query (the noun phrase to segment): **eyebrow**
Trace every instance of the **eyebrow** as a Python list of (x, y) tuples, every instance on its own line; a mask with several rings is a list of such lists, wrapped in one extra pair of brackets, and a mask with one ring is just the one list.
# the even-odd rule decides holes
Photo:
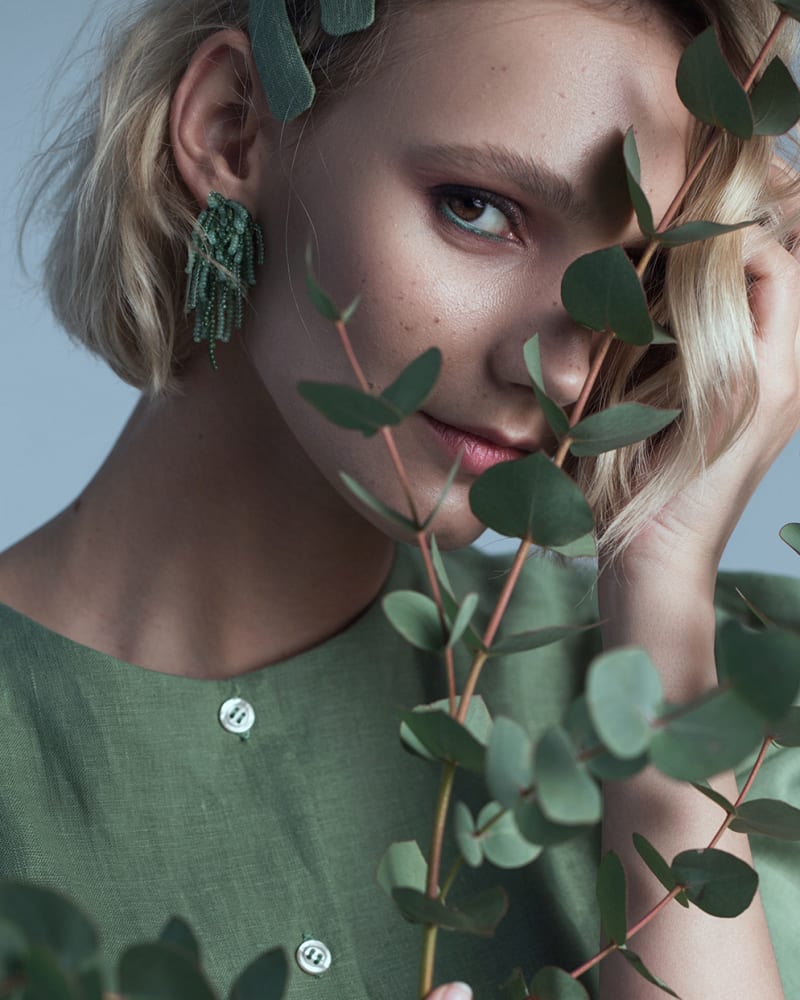
[(494, 174), (513, 184), (537, 201), (559, 212), (572, 221), (585, 220), (588, 214), (588, 206), (578, 194), (575, 188), (565, 177), (539, 161), (524, 156), (503, 146), (487, 145), (474, 146), (458, 144), (432, 145), (414, 146), (413, 155), (415, 160), (438, 168), (453, 169), (472, 168), (481, 172)]

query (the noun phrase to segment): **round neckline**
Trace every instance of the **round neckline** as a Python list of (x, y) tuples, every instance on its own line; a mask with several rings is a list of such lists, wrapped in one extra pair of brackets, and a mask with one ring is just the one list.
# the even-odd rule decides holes
[(139, 677), (158, 680), (162, 683), (191, 684), (211, 687), (215, 685), (235, 690), (238, 685), (253, 683), (266, 676), (274, 676), (282, 669), (297, 665), (299, 661), (314, 661), (324, 649), (326, 658), (331, 648), (350, 642), (379, 616), (383, 619), (381, 600), (391, 590), (397, 588), (401, 579), (405, 581), (414, 570), (414, 547), (398, 541), (394, 547), (392, 562), (386, 578), (374, 599), (344, 628), (318, 643), (281, 660), (233, 676), (214, 678), (194, 677), (171, 673), (126, 661), (82, 643), (54, 630), (10, 605), (0, 602), (0, 616), (15, 618), (32, 634), (42, 636), (48, 643), (61, 645), (73, 655), (127, 673), (129, 677)]

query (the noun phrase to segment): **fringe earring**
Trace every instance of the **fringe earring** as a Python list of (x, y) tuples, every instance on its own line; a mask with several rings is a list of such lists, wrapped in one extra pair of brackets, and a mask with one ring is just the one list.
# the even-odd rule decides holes
[(193, 229), (186, 272), (188, 278), (184, 314), (196, 311), (193, 339), (196, 343), (208, 339), (210, 363), (214, 371), (218, 370), (214, 347), (217, 341), (228, 342), (233, 328), (240, 329), (243, 321), (243, 303), (247, 288), (256, 285), (255, 264), (264, 264), (264, 242), (262, 228), (246, 207), (215, 192), (208, 195), (207, 206), (199, 215)]

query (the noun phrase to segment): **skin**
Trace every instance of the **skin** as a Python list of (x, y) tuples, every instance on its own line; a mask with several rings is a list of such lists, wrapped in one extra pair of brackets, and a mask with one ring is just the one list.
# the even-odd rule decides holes
[[(578, 397), (595, 341), (567, 318), (559, 302), (560, 275), (576, 256), (615, 242), (634, 249), (641, 241), (624, 194), (619, 151), (621, 136), (634, 123), (646, 187), (658, 217), (681, 183), (690, 121), (673, 88), (680, 46), (663, 23), (627, 22), (560, 0), (507, 0), (500, 20), (496, 2), (477, 0), (469, 4), (433, 4), (395, 26), (380, 76), (341, 98), (290, 147), (268, 111), (243, 34), (222, 31), (199, 48), (172, 102), (172, 140), (178, 169), (199, 205), (213, 189), (246, 204), (264, 225), (269, 258), (255, 289), (242, 336), (218, 350), (221, 372), (212, 374), (202, 349), (187, 367), (181, 395), (141, 402), (106, 463), (75, 505), (0, 558), (0, 599), (77, 641), (144, 667), (194, 677), (235, 676), (308, 648), (342, 629), (373, 600), (391, 565), (392, 541), (340, 487), (340, 468), (399, 509), (404, 503), (380, 442), (332, 428), (296, 395), (299, 379), (353, 382), (334, 332), (305, 301), (303, 254), (311, 231), (321, 282), (341, 305), (363, 294), (350, 333), (369, 382), (380, 390), (412, 359), (434, 343), (444, 351), (444, 373), (424, 409), (437, 420), (534, 451), (551, 443), (529, 386), (521, 344), (539, 332), (548, 391), (566, 408)], [(687, 697), (714, 685), (712, 592), (719, 556), (752, 488), (799, 424), (798, 264), (785, 250), (773, 245), (757, 252), (751, 265), (762, 393), (757, 416), (731, 452), (671, 503), (627, 551), (616, 573), (604, 573), (600, 595), (607, 642), (644, 645), (662, 669), (668, 698)], [(684, 998), (782, 996), (762, 913), (756, 905), (734, 924), (669, 911), (635, 947)], [(711, 837), (718, 814), (665, 779), (647, 773), (606, 793), (605, 841), (628, 858), (630, 829), (643, 831), (666, 855)], [(436, 144), (502, 149), (559, 173), (585, 207), (582, 216), (463, 153), (455, 164), (429, 151)], [(397, 431), (397, 442), (423, 512), (434, 504), (452, 461), (423, 416), (414, 416)], [(469, 543), (480, 531), (466, 500), (473, 476), (461, 473), (436, 522), (437, 535), (449, 547)], [(603, 1000), (650, 998), (662, 993), (610, 963), (603, 984)], [(517, 215), (479, 208), (463, 186), (490, 192), (516, 205)], [(632, 879), (630, 909), (637, 916), (651, 903), (652, 885)], [(744, 837), (719, 845), (748, 856)], [(704, 942), (696, 962), (691, 940)]]

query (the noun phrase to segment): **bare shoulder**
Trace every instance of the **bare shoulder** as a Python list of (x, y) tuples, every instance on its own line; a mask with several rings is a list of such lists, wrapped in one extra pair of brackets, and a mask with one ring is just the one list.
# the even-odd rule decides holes
[(0, 602), (49, 627), (56, 627), (59, 617), (58, 608), (61, 602), (59, 596), (66, 589), (64, 558), (65, 542), (62, 515), (58, 515), (0, 554)]

